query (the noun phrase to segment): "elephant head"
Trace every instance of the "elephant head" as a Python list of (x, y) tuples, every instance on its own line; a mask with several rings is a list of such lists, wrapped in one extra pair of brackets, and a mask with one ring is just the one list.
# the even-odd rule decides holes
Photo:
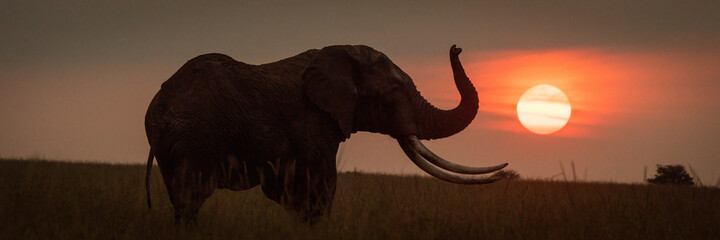
[(470, 177), (449, 173), (438, 168), (456, 173), (469, 174), (481, 174), (494, 172), (505, 167), (507, 163), (490, 167), (470, 167), (456, 164), (443, 159), (426, 148), (419, 140), (426, 140), (448, 137), (465, 129), (475, 117), (478, 109), (478, 99), (476, 90), (466, 75), (458, 57), (462, 50), (453, 45), (450, 50), (450, 60), (456, 85), (461, 95), (460, 105), (450, 110), (438, 109), (428, 102), (418, 91), (411, 78), (382, 53), (366, 46), (332, 46), (321, 49), (306, 67), (302, 76), (304, 93), (311, 102), (330, 115), (345, 138), (349, 138), (351, 133), (362, 131), (376, 132), (389, 135), (396, 139), (407, 156), (419, 167), (431, 175), (450, 182), (466, 184), (478, 184), (494, 182), (498, 178), (486, 178)]

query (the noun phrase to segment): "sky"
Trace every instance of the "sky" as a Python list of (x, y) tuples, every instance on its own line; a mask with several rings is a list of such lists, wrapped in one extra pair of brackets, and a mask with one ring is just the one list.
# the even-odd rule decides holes
[[(376, 1), (334, 2), (311, 1), (283, 2), (263, 1), (241, 3), (186, 1), (12, 1), (0, 3), (0, 156), (114, 163), (145, 163), (149, 148), (143, 128), (145, 109), (162, 84), (187, 60), (203, 53), (220, 52), (247, 63), (261, 64), (289, 57), (309, 49), (340, 44), (364, 44), (381, 51), (410, 75), (423, 95), (436, 106), (450, 109), (459, 103), (459, 95), (453, 84), (447, 51), (453, 43), (464, 49), (460, 58), (479, 93), (480, 107), (477, 117), (465, 131), (448, 138), (424, 142), (436, 154), (465, 165), (484, 166), (508, 162), (521, 176), (548, 179), (565, 170), (570, 177), (574, 163), (577, 178), (595, 181), (641, 182), (645, 171), (651, 177), (657, 164), (680, 164), (691, 166), (704, 183), (713, 185), (720, 180), (720, 18), (720, 1), (415, 1)], [(338, 170), (406, 174), (421, 173), (390, 136), (358, 132), (340, 146)], [(573, 109), (566, 127), (551, 135), (536, 135), (522, 127), (516, 116), (516, 104), (523, 92), (538, 84), (550, 84), (565, 92)]]

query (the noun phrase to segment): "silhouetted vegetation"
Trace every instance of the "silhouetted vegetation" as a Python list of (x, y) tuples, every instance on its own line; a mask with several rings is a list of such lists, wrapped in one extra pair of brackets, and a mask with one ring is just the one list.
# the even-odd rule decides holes
[(657, 166), (656, 175), (652, 178), (646, 180), (650, 183), (657, 184), (663, 184), (686, 185), (694, 185), (693, 179), (686, 171), (682, 165), (658, 165)]
[(516, 180), (520, 178), (520, 176), (517, 172), (517, 171), (510, 169), (505, 169), (501, 170), (492, 174), (492, 177), (498, 177), (502, 179)]
[(208, 199), (199, 214), (197, 225), (191, 228), (174, 226), (173, 210), (157, 167), (153, 171), (151, 190), (154, 204), (152, 209), (147, 209), (144, 186), (145, 167), (141, 165), (119, 165), (24, 161), (0, 161), (0, 239), (618, 239), (720, 239), (720, 207), (720, 188), (673, 188), (636, 184), (554, 182), (523, 179), (479, 186), (452, 184), (430, 177), (351, 173), (339, 173), (337, 193), (330, 217), (312, 226), (295, 221), (281, 206), (266, 198), (259, 188), (243, 191), (219, 190)]

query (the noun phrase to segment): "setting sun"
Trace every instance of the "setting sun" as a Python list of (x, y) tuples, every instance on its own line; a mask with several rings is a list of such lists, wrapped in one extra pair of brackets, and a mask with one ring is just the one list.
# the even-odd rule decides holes
[(559, 88), (545, 84), (540, 84), (529, 89), (522, 95), (517, 104), (517, 111), (518, 119), (525, 128), (534, 133), (543, 135), (553, 133), (563, 128), (568, 122), (571, 112), (571, 107), (567, 96)]

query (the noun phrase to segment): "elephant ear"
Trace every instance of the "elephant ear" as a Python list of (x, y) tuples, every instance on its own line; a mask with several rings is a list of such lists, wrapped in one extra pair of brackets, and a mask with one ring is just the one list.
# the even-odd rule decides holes
[(302, 76), (304, 93), (310, 101), (324, 111), (328, 112), (337, 123), (345, 138), (349, 138), (353, 128), (353, 118), (359, 95), (356, 83), (359, 73), (358, 68), (369, 63), (365, 50), (354, 46), (331, 46), (321, 49), (307, 66)]

